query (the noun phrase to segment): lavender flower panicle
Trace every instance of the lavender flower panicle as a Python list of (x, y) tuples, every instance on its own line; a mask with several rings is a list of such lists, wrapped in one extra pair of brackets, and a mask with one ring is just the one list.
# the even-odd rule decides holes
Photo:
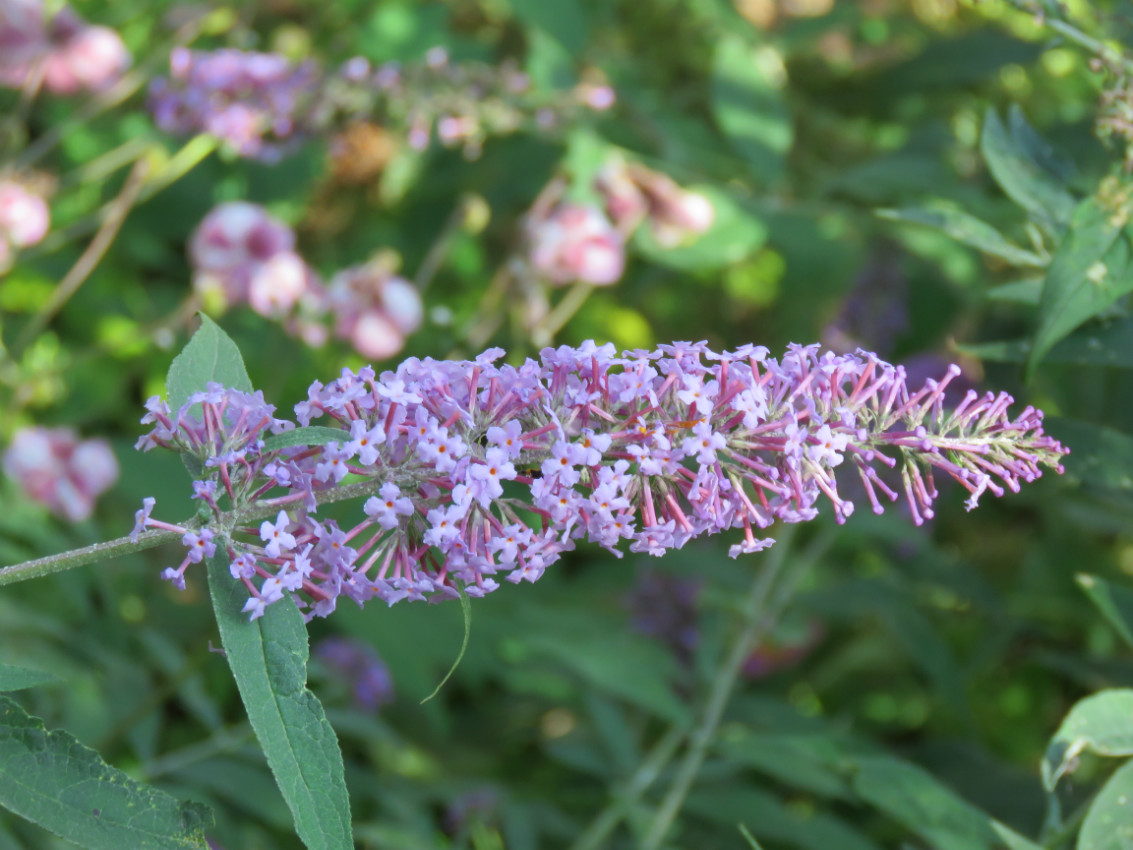
[[(855, 505), (839, 494), (836, 469), (858, 477), (874, 513), (904, 492), (915, 524), (933, 517), (934, 471), (946, 472), (970, 492), (969, 510), (986, 490), (998, 496), (1040, 476), (1042, 465), (1060, 472), (1067, 449), (1042, 431), (1042, 413), (1030, 407), (1009, 418), (1010, 395), (969, 392), (952, 412), (944, 409), (943, 396), (958, 367), (914, 390), (907, 385), (905, 370), (864, 351), (839, 355), (793, 344), (780, 361), (758, 345), (716, 354), (701, 343), (681, 342), (618, 356), (612, 345), (548, 348), (519, 366), (499, 365), (500, 348), (463, 362), (412, 358), (379, 377), (370, 366), (309, 387), (308, 399), (294, 407), (298, 425), (318, 423), (342, 429), (341, 441), (267, 450), (264, 436), (293, 428), (261, 397), (211, 384), (173, 415), (161, 399), (150, 399), (143, 423), (155, 425), (137, 444), (143, 450), (161, 445), (198, 456), (206, 473), (194, 489), (213, 518), (206, 528), (181, 527), (150, 519), (151, 501), (138, 514), (138, 526), (180, 530), (190, 554), (164, 576), (181, 586), (186, 568), (212, 546), (224, 546), (233, 577), (246, 585), (251, 619), (290, 591), (309, 617), (329, 615), (343, 594), (360, 604), (376, 596), (387, 602), (485, 595), (504, 581), (533, 581), (582, 538), (622, 556), (621, 546), (658, 556), (699, 536), (736, 528), (743, 536), (728, 552), (733, 557), (772, 545), (756, 534), (776, 521), (799, 522), (815, 518), (821, 497), (830, 500), (839, 523), (851, 515)], [(362, 520), (349, 529), (316, 517), (320, 496), (348, 482), (368, 482)], [(258, 528), (235, 525), (234, 516), (276, 513)]]

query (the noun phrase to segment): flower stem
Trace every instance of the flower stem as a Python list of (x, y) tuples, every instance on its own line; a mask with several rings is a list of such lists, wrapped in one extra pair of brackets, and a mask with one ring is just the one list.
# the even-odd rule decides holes
[(744, 627), (734, 642), (728, 656), (715, 677), (700, 723), (692, 732), (688, 748), (665, 797), (657, 810), (640, 846), (641, 850), (658, 850), (685, 800), (705, 759), (744, 664), (759, 641), (774, 625), (782, 610), (791, 599), (811, 566), (828, 546), (833, 536), (831, 530), (825, 529), (801, 557), (789, 558), (789, 544), (795, 530), (788, 524), (782, 530), (769, 558), (769, 562), (756, 579), (744, 609)]
[(614, 799), (595, 817), (587, 828), (570, 846), (569, 850), (597, 850), (603, 846), (608, 836), (655, 781), (674, 756), (688, 732), (685, 724), (674, 724), (655, 745), (623, 787), (614, 793)]
[[(0, 568), (0, 586), (40, 577), (84, 566), (105, 559), (140, 551), (178, 540), (182, 535), (179, 531), (152, 530), (140, 533), (135, 543), (128, 536)], [(247, 508), (223, 513), (218, 520), (218, 526), (225, 528), (275, 516), (281, 505), (277, 500), (265, 500)], [(332, 503), (376, 494), (381, 485), (381, 481), (361, 481), (314, 495), (318, 504)], [(179, 524), (185, 528), (196, 528), (200, 524), (194, 517)]]

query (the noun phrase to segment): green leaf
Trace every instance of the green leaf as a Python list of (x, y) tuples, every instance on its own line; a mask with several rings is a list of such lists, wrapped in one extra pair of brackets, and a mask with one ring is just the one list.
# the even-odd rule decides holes
[(421, 700), (421, 705), (433, 699), (440, 691), (459, 666), (466, 652), (469, 642), (471, 626), (471, 608), (468, 595), (464, 592), (460, 591), (461, 606), (464, 623), (464, 632), (461, 646), (457, 656), (449, 670), (431, 693)]
[(736, 152), (746, 160), (753, 175), (763, 183), (772, 182), (783, 173), (785, 155), (792, 145), (793, 133), (790, 115), (782, 93), (783, 62), (771, 47), (754, 48), (738, 35), (727, 35), (718, 41), (713, 62), (711, 85), (711, 106), (716, 123)]
[(1093, 485), (1127, 491), (1133, 490), (1133, 437), (1119, 431), (1085, 422), (1060, 418), (1050, 418), (1045, 421), (1045, 430), (1070, 448), (1071, 452), (1063, 461), (1068, 476)]
[(990, 288), (984, 291), (984, 297), (989, 300), (1023, 304), (1030, 306), (1037, 306), (1041, 298), (1043, 278), (1025, 278)]
[(1133, 689), (1109, 689), (1077, 702), (1067, 715), (1049, 744), (1042, 763), (1042, 776), (1045, 789), (1053, 791), (1060, 778), (1071, 770), (1076, 759), (1083, 750), (1089, 750), (1104, 756), (1133, 756)]
[(52, 682), (58, 681), (57, 677), (49, 673), (0, 663), (0, 692), (7, 692), (21, 690)]
[(1075, 578), (1087, 595), (1126, 642), (1133, 648), (1133, 589), (1113, 584), (1097, 576), (1080, 574)]
[(241, 610), (246, 597), (244, 585), (232, 579), (225, 559), (216, 555), (208, 561), (209, 585), (222, 643), (248, 717), (294, 819), (298, 836), (310, 850), (353, 850), (348, 791), (345, 784), (343, 762), (337, 739), (317, 698), (306, 687), (306, 665), (309, 653), (305, 624), (298, 608), (287, 598), (269, 606), (261, 618), (249, 622)]
[(879, 850), (878, 845), (840, 818), (809, 807), (795, 807), (753, 785), (733, 780), (726, 784), (709, 785), (702, 783), (689, 795), (685, 810), (701, 818), (731, 827), (741, 823), (749, 824), (755, 835), (766, 841), (807, 850)]
[(175, 411), (181, 407), (193, 393), (204, 390), (208, 382), (213, 381), (246, 392), (252, 392), (253, 388), (238, 348), (228, 335), (210, 318), (202, 312), (200, 327), (179, 354), (174, 359), (166, 376), (166, 388), (169, 406)]
[(64, 731), (47, 732), (42, 721), (25, 713), (19, 705), (5, 697), (0, 697), (0, 805), (53, 833), (91, 850), (176, 850), (180, 848), (206, 848), (204, 831), (213, 823), (210, 811), (202, 804), (182, 802), (168, 794), (133, 780), (125, 773), (106, 764), (97, 754)]
[(1088, 319), (1112, 304), (1121, 296), (1133, 290), (1133, 275), (1128, 274), (1130, 255), (1128, 237), (1119, 238), (1128, 216), (1128, 195), (1118, 192), (1086, 198), (1079, 206), (1051, 262), (1040, 299), (1038, 321), (1027, 369), (1028, 375), (1054, 344)]
[(941, 230), (953, 239), (1017, 266), (1041, 267), (1046, 264), (1041, 257), (1010, 242), (989, 224), (961, 210), (939, 207), (908, 207), (899, 209), (878, 210), (877, 215), (884, 219), (912, 223)]
[[(1123, 368), (1133, 368), (1133, 319), (1120, 319), (1086, 327), (1072, 334), (1052, 347), (1044, 359), (1045, 363), (1062, 363), (1079, 366), (1109, 366)], [(1031, 340), (1017, 340), (958, 346), (960, 352), (991, 362), (1024, 362), (1032, 349)]]
[(1038, 846), (994, 820), (987, 814), (964, 800), (920, 767), (890, 756), (879, 756), (860, 759), (853, 780), (854, 788), (862, 798), (890, 816), (937, 850), (1000, 850), (1006, 840), (1013, 850), (1041, 850)]
[(1044, 145), (1033, 130), (1027, 126), (1021, 115), (1012, 117), (1010, 132), (1003, 124), (994, 110), (989, 108), (986, 114), (980, 141), (981, 151), (994, 178), (1008, 196), (1027, 211), (1051, 234), (1059, 232), (1070, 220), (1075, 208), (1075, 199), (1062, 183), (1061, 176), (1052, 166), (1052, 158), (1039, 153), (1039, 146)]
[(702, 194), (712, 203), (715, 214), (712, 225), (707, 231), (685, 243), (674, 247), (668, 247), (658, 244), (648, 223), (638, 228), (634, 238), (634, 249), (655, 264), (683, 271), (691, 272), (716, 270), (741, 261), (755, 253), (766, 241), (769, 232), (763, 222), (733, 200), (724, 192), (712, 186), (689, 186), (689, 190)]
[(1078, 836), (1076, 850), (1128, 850), (1133, 844), (1133, 762), (1128, 762), (1120, 767), (1107, 781), (1090, 806)]
[(323, 426), (307, 426), (298, 428), (265, 438), (264, 445), (265, 451), (271, 451), (294, 446), (315, 446), (324, 445), (330, 442), (344, 442), (349, 440), (349, 433), (340, 428), (334, 428)]
[(584, 52), (590, 40), (587, 10), (576, 0), (557, 0), (550, 2), (543, 0), (508, 0), (514, 14), (525, 26), (538, 30), (556, 40), (569, 53), (576, 56)]

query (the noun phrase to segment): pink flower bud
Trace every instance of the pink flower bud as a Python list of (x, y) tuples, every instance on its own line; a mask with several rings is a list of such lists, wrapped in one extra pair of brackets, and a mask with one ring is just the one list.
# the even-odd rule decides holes
[(131, 64), (132, 58), (119, 35), (108, 27), (84, 25), (76, 34), (48, 56), (45, 68), (44, 85), (50, 91), (63, 94), (73, 93), (80, 90), (97, 91), (104, 90), (117, 81)]
[(551, 283), (560, 285), (575, 281), (581, 281), (597, 285), (609, 285), (619, 280), (624, 269), (625, 253), (623, 238), (604, 215), (594, 207), (566, 203), (558, 206), (544, 219), (530, 222), (528, 226), (530, 245), (529, 259), (534, 269)]
[(307, 288), (310, 272), (301, 258), (293, 252), (288, 251), (279, 253), (256, 267), (251, 276), (248, 292), (248, 301), (253, 310), (266, 317), (279, 317), (287, 313), (297, 302)]
[(212, 272), (231, 272), (251, 262), (264, 262), (274, 255), (294, 249), (294, 234), (286, 224), (272, 217), (259, 205), (246, 202), (227, 202), (216, 206), (202, 221), (190, 239), (189, 250), (190, 261), (197, 269)]
[(12, 247), (21, 248), (36, 244), (42, 240), (48, 231), (50, 223), (50, 213), (46, 202), (40, 197), (30, 192), (20, 184), (10, 181), (0, 182), (0, 237), (5, 237)]

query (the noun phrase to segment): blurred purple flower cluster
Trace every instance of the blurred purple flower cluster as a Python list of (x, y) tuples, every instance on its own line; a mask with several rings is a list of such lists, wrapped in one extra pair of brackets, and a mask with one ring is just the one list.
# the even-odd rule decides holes
[(311, 60), (297, 65), (281, 55), (225, 49), (208, 52), (176, 48), (170, 56), (170, 77), (155, 79), (150, 88), (150, 108), (159, 127), (173, 134), (211, 133), (241, 156), (275, 162), (305, 136), (330, 131), (362, 118), (403, 128), (408, 146), (423, 150), (434, 137), (447, 147), (461, 146), (469, 157), (476, 156), (488, 135), (510, 133), (524, 126), (546, 129), (557, 125), (580, 109), (604, 109), (613, 104), (613, 92), (608, 86), (584, 84), (569, 92), (542, 95), (531, 91), (527, 78), (514, 64), (452, 63), (443, 48), (430, 49), (423, 62), (411, 64), (388, 63), (375, 68), (363, 56), (347, 60), (335, 74), (326, 72)]
[(81, 440), (73, 429), (36, 426), (19, 430), (3, 456), (3, 471), (29, 498), (45, 506), (59, 517), (74, 522), (85, 520), (91, 515), (97, 497), (115, 483), (119, 474), (118, 463), (109, 445), (101, 439)]
[(16, 88), (38, 84), (37, 77), (48, 91), (61, 94), (102, 90), (116, 82), (131, 64), (131, 57), (120, 36), (108, 27), (90, 25), (68, 6), (63, 6), (50, 16), (43, 0), (0, 0), (0, 85)]
[(46, 201), (21, 183), (10, 180), (0, 180), (0, 275), (9, 267), (16, 251), (38, 243), (46, 236), (50, 226), (50, 212)]
[(420, 326), (424, 312), (417, 289), (377, 260), (338, 272), (326, 287), (295, 250), (295, 236), (290, 227), (257, 205), (245, 202), (229, 202), (218, 205), (206, 216), (190, 239), (189, 254), (194, 273), (194, 285), (207, 305), (219, 308), (246, 303), (259, 314), (282, 323), (287, 331), (312, 346), (324, 345), (330, 333), (349, 342), (364, 356), (376, 359), (388, 357), (402, 350), (406, 337)]
[[(780, 361), (756, 345), (717, 354), (701, 343), (679, 343), (617, 355), (613, 345), (588, 344), (546, 350), (519, 366), (495, 365), (503, 351), (494, 348), (472, 361), (406, 360), (395, 372), (345, 371), (328, 386), (316, 382), (295, 410), (296, 422), (277, 419), (262, 397), (212, 385), (174, 412), (156, 396), (142, 421), (153, 426), (138, 448), (167, 447), (197, 457), (206, 473), (194, 490), (214, 518), (206, 528), (179, 527), (151, 518), (152, 499), (137, 513), (135, 534), (151, 526), (181, 532), (189, 554), (164, 576), (183, 587), (186, 568), (222, 546), (232, 574), (250, 593), (245, 610), (254, 618), (290, 591), (311, 616), (327, 616), (343, 594), (361, 604), (375, 596), (387, 602), (486, 595), (505, 581), (534, 581), (579, 540), (590, 540), (621, 556), (621, 547), (658, 556), (703, 535), (736, 528), (743, 532), (730, 555), (760, 551), (774, 542), (755, 533), (775, 523), (814, 519), (821, 499), (829, 500), (840, 523), (855, 506), (840, 495), (835, 470), (859, 480), (875, 513), (903, 492), (916, 524), (933, 517), (934, 472), (946, 473), (970, 492), (969, 509), (988, 490), (997, 495), (1040, 477), (1042, 465), (1058, 470), (1066, 449), (1042, 431), (1042, 413), (1030, 407), (1009, 418), (1010, 395), (969, 392), (954, 411), (945, 411), (942, 398), (957, 369), (919, 388), (909, 387), (904, 370), (863, 351), (839, 356), (812, 346), (792, 346)], [(349, 529), (315, 517), (319, 503), (347, 485), (343, 494), (366, 496), (363, 519)], [(341, 431), (341, 440), (324, 439), (269, 449), (264, 439), (320, 420)], [(276, 514), (256, 527), (232, 527), (227, 510)]]
[(342, 637), (327, 637), (314, 646), (313, 655), (331, 671), (350, 685), (354, 703), (360, 708), (373, 712), (394, 700), (394, 684), (388, 667), (374, 648), (359, 640)]
[(209, 133), (224, 141), (241, 156), (271, 161), (280, 159), (296, 136), (305, 131), (305, 114), (320, 85), (320, 73), (312, 61), (295, 65), (281, 55), (225, 49), (207, 52), (178, 47), (170, 55), (170, 78), (156, 78), (151, 84), (149, 105), (159, 128), (172, 134)]

